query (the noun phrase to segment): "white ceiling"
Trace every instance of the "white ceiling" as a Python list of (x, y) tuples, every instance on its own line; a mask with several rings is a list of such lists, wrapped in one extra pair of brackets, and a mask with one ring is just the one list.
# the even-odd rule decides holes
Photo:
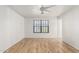
[[(62, 5), (57, 5), (48, 9), (49, 12), (45, 12), (44, 14), (41, 14), (40, 9), (41, 6), (39, 5), (15, 5), (11, 6), (8, 6), (13, 9), (20, 14), (25, 17), (30, 17), (43, 16), (58, 16), (62, 14), (63, 13), (64, 13), (72, 8), (73, 6), (64, 5), (66, 6)], [(50, 5), (45, 5), (48, 6)]]

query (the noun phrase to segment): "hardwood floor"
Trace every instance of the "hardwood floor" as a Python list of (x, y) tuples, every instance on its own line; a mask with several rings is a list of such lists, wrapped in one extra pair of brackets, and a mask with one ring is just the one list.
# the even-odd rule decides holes
[(5, 51), (5, 53), (74, 53), (79, 52), (78, 50), (74, 48), (63, 42), (62, 41), (61, 39), (50, 39), (36, 38), (38, 39), (32, 38), (26, 38), (22, 40), (16, 44)]

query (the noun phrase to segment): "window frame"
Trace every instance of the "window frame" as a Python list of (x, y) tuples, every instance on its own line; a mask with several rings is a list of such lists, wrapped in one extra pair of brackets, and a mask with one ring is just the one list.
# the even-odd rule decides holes
[[(40, 20), (33, 20), (33, 33), (44, 33), (49, 33), (49, 24), (49, 20)], [(35, 26), (35, 22), (36, 21), (40, 21), (40, 26)], [(36, 32), (38, 31), (35, 32), (35, 28), (36, 27), (40, 27), (40, 32)], [(47, 32), (46, 31), (45, 29), (45, 32), (42, 31), (42, 27), (48, 27), (46, 28), (48, 29)], [(47, 21), (48, 25), (46, 26), (41, 25), (43, 24), (41, 23), (43, 22), (44, 25), (47, 25), (45, 24), (44, 23), (44, 22), (43, 21), (45, 21), (45, 22), (46, 24), (46, 22)]]

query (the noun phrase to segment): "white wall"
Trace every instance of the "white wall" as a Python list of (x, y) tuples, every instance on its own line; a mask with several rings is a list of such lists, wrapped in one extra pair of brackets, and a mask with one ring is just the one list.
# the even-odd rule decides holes
[(4, 51), (5, 50), (11, 46), (13, 45), (20, 40), (24, 38), (24, 18), (11, 9), (8, 7), (0, 6), (0, 51)]
[[(0, 6), (0, 51), (1, 53), (3, 49), (3, 45), (4, 46), (6, 37), (5, 36), (5, 22), (7, 13), (5, 12), (7, 11), (6, 7), (2, 6)], [(3, 44), (3, 43), (4, 43), (4, 44)]]
[(78, 49), (79, 49), (79, 6), (78, 6), (74, 8), (68, 12), (63, 15), (62, 16), (62, 21), (63, 19), (62, 24), (62, 31), (63, 35), (62, 33), (64, 41), (74, 47)]
[(62, 21), (61, 17), (57, 17), (57, 37), (61, 39), (62, 39)]
[[(41, 17), (39, 18), (25, 18), (25, 37), (28, 38), (57, 38), (57, 18), (56, 17), (50, 18), (45, 18)], [(33, 33), (33, 20), (36, 20), (34, 19), (41, 20), (39, 19), (43, 20), (41, 19), (45, 20), (49, 20), (49, 33)]]

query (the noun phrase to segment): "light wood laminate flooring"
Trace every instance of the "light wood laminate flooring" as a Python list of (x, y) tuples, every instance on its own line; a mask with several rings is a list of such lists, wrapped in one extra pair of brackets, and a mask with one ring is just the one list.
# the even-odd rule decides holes
[(22, 40), (11, 47), (6, 50), (5, 53), (72, 53), (79, 52), (78, 50), (74, 48), (62, 41), (62, 39), (46, 38), (26, 38)]

